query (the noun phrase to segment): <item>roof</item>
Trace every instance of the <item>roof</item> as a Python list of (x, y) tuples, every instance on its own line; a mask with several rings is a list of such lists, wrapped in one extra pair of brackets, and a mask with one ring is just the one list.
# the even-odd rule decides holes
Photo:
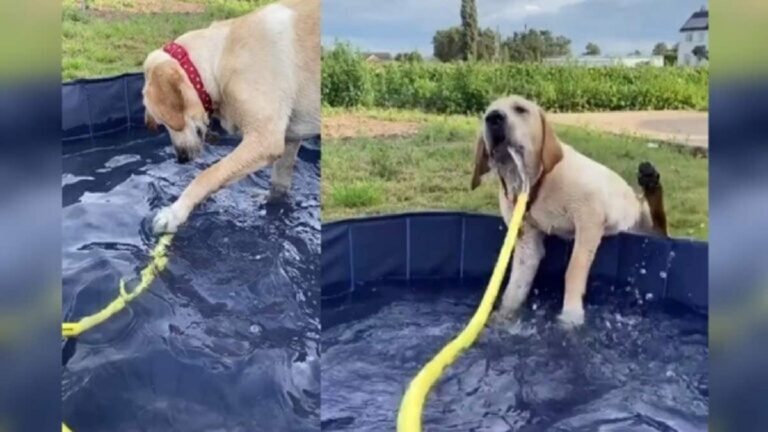
[(379, 60), (390, 60), (393, 58), (392, 57), (391, 53), (385, 52), (364, 52), (363, 51), (362, 56), (367, 59), (373, 57)]
[(684, 32), (702, 30), (708, 30), (709, 26), (708, 19), (709, 14), (708, 10), (703, 9), (699, 11), (692, 14), (691, 16), (681, 28), (679, 32)]

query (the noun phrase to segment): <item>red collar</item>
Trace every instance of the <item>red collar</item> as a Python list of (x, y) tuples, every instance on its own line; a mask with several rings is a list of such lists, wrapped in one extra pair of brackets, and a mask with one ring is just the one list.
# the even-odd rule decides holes
[(182, 46), (172, 41), (167, 43), (162, 49), (177, 61), (184, 71), (195, 89), (204, 108), (210, 116), (213, 112), (213, 102), (211, 96), (206, 90), (200, 75), (194, 64), (190, 58), (186, 49)]

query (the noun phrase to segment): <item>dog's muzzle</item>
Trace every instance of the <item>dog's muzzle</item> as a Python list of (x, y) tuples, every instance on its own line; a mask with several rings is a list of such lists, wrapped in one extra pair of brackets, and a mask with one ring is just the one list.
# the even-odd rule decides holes
[(187, 163), (192, 159), (189, 151), (185, 149), (177, 148), (176, 151), (177, 158), (177, 162), (182, 164)]
[(512, 156), (510, 154), (510, 150), (514, 151), (519, 150), (516, 145), (510, 141), (510, 133), (506, 114), (499, 110), (495, 110), (488, 113), (485, 118), (487, 138), (489, 142), (489, 154), (496, 166), (506, 166), (514, 163)]
[(486, 128), (491, 147), (494, 148), (504, 143), (507, 139), (507, 118), (506, 114), (498, 110), (493, 110), (486, 115), (485, 120)]

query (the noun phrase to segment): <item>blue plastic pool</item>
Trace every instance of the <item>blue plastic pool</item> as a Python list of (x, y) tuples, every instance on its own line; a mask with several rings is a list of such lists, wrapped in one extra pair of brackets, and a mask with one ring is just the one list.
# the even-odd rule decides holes
[[(562, 278), (572, 244), (552, 238), (546, 240), (547, 253), (519, 323), (491, 323), (474, 347), (449, 369), (433, 391), (424, 411), (425, 430), (458, 431), (706, 431), (709, 406), (707, 327), (707, 244), (699, 242), (622, 235), (604, 239), (590, 276), (586, 325), (571, 333), (562, 330), (554, 320), (562, 299)], [(449, 213), (430, 213), (391, 216), (336, 222), (323, 226), (322, 303), (322, 429), (329, 431), (370, 431), (393, 430), (400, 399), (410, 379), (466, 323), (478, 303), (503, 238), (503, 225), (497, 217)]]
[[(266, 204), (263, 192), (269, 189), (269, 170), (263, 171), (219, 192), (197, 209), (172, 241), (168, 267), (147, 292), (111, 320), (64, 346), (63, 420), (76, 431), (278, 431), (314, 431), (319, 427), (319, 251), (320, 243), (318, 142), (308, 142), (301, 150), (290, 198), (282, 204)], [(63, 89), (65, 142), (63, 160), (63, 311), (65, 320), (76, 320), (101, 308), (115, 297), (120, 277), (132, 283), (145, 264), (155, 240), (150, 233), (151, 218), (158, 208), (170, 204), (201, 169), (230, 151), (239, 139), (225, 137), (217, 146), (209, 146), (200, 159), (188, 165), (178, 165), (166, 134), (153, 135), (144, 130), (140, 96), (141, 76), (129, 75), (115, 78), (66, 84)]]

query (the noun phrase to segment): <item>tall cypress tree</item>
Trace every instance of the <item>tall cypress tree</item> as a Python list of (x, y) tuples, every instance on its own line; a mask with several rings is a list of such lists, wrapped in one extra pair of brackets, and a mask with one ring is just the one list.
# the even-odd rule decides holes
[(461, 9), (462, 35), (464, 55), (464, 59), (468, 61), (474, 61), (477, 57), (478, 33), (477, 10), (475, 0), (462, 0)]

